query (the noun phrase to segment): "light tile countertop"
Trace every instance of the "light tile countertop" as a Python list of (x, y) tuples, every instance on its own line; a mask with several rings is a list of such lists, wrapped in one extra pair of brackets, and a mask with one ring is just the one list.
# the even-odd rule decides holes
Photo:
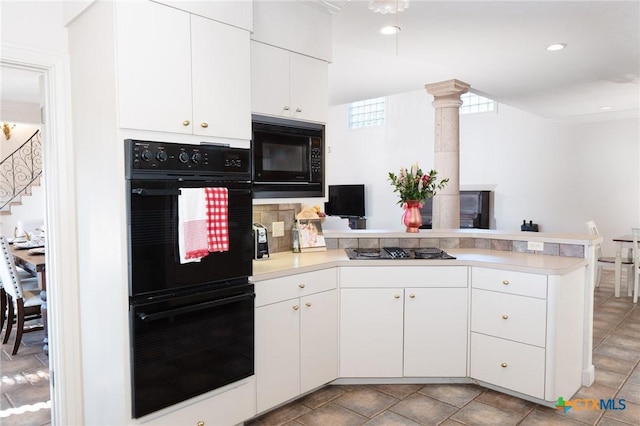
[(552, 275), (562, 275), (588, 264), (588, 259), (501, 251), (480, 249), (446, 249), (447, 252), (458, 259), (442, 260), (407, 259), (397, 260), (350, 260), (343, 249), (331, 249), (324, 251), (301, 253), (292, 253), (288, 252), (274, 253), (268, 258), (253, 261), (253, 280), (258, 281), (329, 268), (339, 266), (357, 266), (361, 267), (386, 266), (440, 266), (445, 265), (476, 266), (532, 273)]

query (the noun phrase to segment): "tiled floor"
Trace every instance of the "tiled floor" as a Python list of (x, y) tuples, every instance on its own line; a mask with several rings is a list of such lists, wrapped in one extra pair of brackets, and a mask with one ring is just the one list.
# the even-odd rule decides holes
[[(13, 357), (11, 353), (16, 333), (14, 329), (8, 343), (2, 345), (0, 372), (1, 379), (0, 386), (1, 395), (0, 404), (0, 425), (5, 426), (22, 425), (35, 426), (50, 425), (51, 419), (48, 360), (43, 351), (43, 343), (44, 331), (31, 332), (23, 335), (22, 343), (17, 354)], [(4, 338), (4, 329), (2, 335)]]
[(574, 398), (604, 399), (613, 398), (625, 399), (625, 410), (570, 410), (566, 415), (558, 410), (539, 405), (474, 385), (330, 385), (248, 422), (247, 426), (277, 425), (298, 426), (334, 426), (373, 425), (377, 426), (424, 425), (458, 426), (462, 425), (594, 425), (611, 426), (640, 425), (640, 308), (632, 304), (631, 298), (625, 296), (618, 299), (613, 298), (613, 272), (604, 270), (601, 286), (595, 291), (594, 342), (593, 361), (596, 371), (595, 383), (590, 388), (582, 387)]
[[(605, 270), (602, 283), (595, 293), (594, 344), (593, 359), (596, 370), (596, 382), (589, 388), (582, 388), (575, 398), (620, 398), (626, 400), (626, 410), (586, 411), (569, 410), (568, 414), (473, 385), (365, 385), (361, 386), (331, 385), (248, 422), (246, 426), (272, 425), (305, 426), (374, 425), (441, 425), (445, 426), (474, 425), (592, 425), (613, 426), (640, 425), (640, 308), (633, 305), (629, 297), (613, 298), (613, 273)], [(16, 356), (10, 356), (13, 339), (2, 347), (0, 370), (1, 381), (0, 422), (2, 426), (22, 425), (37, 426), (50, 424), (48, 358), (42, 354), (42, 331), (25, 335), (20, 350)]]

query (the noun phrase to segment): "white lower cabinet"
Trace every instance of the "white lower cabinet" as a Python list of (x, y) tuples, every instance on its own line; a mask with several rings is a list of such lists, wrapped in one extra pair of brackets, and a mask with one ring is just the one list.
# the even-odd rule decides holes
[(404, 336), (404, 377), (467, 377), (467, 330), (468, 292), (467, 288), (413, 288), (405, 289)]
[(559, 276), (551, 276), (473, 267), (471, 275), (472, 296), (471, 303), (471, 326), (470, 377), (503, 388), (548, 401), (555, 401), (560, 395), (569, 398), (581, 387), (582, 339), (584, 293), (583, 289), (585, 272), (581, 269)]
[[(467, 326), (468, 296), (466, 267), (401, 267), (341, 268), (340, 349), (340, 377), (467, 377)], [(378, 288), (386, 283), (387, 288)]]
[(545, 349), (538, 347), (476, 333), (471, 333), (471, 377), (489, 383), (544, 400), (545, 358)]
[(403, 359), (403, 289), (384, 288), (384, 289), (341, 289), (340, 322), (340, 377), (402, 377), (403, 373), (402, 365)]
[[(257, 400), (257, 412), (259, 413), (337, 378), (338, 368), (338, 305), (336, 285), (335, 269), (286, 277), (281, 280), (275, 279), (256, 283), (256, 310), (255, 325)], [(276, 302), (274, 294), (283, 297), (290, 297), (299, 292), (300, 296)], [(325, 290), (315, 293), (315, 289)], [(334, 288), (326, 290), (325, 286)]]

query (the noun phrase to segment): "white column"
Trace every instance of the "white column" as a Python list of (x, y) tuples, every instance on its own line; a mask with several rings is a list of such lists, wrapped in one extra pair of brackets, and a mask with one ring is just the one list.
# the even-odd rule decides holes
[(435, 110), (434, 168), (438, 173), (438, 179), (448, 178), (449, 182), (444, 189), (439, 191), (433, 200), (433, 212), (432, 219), (433, 229), (458, 229), (460, 225), (459, 140), (459, 108), (462, 104), (460, 96), (469, 90), (470, 85), (454, 79), (425, 85), (426, 92), (434, 96), (433, 106)]

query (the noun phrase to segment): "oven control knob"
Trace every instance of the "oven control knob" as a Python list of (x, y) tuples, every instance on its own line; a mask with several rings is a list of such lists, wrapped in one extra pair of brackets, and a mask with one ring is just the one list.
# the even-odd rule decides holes
[(168, 156), (166, 152), (162, 150), (160, 151), (158, 151), (156, 155), (156, 159), (161, 162), (163, 162), (167, 160)]
[(195, 152), (191, 157), (191, 161), (196, 164), (200, 163), (201, 159), (202, 158), (200, 153), (199, 152)]
[(140, 155), (141, 159), (146, 162), (151, 160), (152, 156), (151, 152), (147, 149), (144, 149)]
[(184, 151), (179, 154), (178, 158), (181, 163), (187, 163), (189, 160), (189, 155), (185, 152)]

